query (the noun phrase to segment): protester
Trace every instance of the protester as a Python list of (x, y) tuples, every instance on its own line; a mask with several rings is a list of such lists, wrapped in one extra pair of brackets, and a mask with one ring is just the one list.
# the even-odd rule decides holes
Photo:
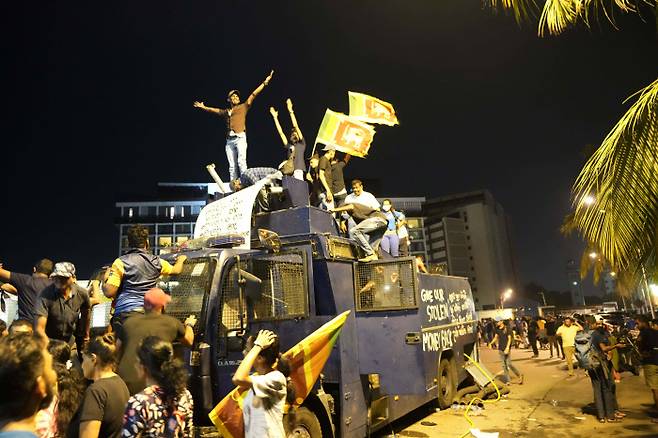
[(187, 437), (191, 438), (194, 432), (193, 421), (193, 402), (191, 394), (186, 388), (188, 376), (185, 366), (180, 360), (174, 358), (174, 352), (171, 343), (154, 336), (150, 336), (144, 339), (137, 352), (139, 372), (144, 374), (145, 380), (148, 386), (141, 392), (129, 398), (125, 411), (122, 437), (127, 438), (131, 437), (154, 438), (166, 436)]
[(49, 406), (55, 394), (56, 376), (52, 364), (52, 358), (45, 348), (45, 340), (26, 334), (16, 334), (0, 339), (0, 438), (36, 438), (36, 416), (38, 411)]
[[(651, 389), (654, 401), (655, 408), (658, 412), (658, 332), (650, 326), (650, 319), (645, 315), (639, 315), (635, 318), (640, 332), (638, 340), (638, 346), (642, 359), (642, 366), (646, 384)], [(658, 423), (658, 418), (653, 418), (652, 423)]]
[(428, 271), (424, 263), (422, 256), (416, 256), (415, 259), (415, 264), (417, 272), (428, 274)]
[(545, 325), (546, 333), (548, 341), (550, 352), (550, 358), (554, 357), (553, 353), (553, 349), (555, 348), (557, 357), (561, 357), (560, 346), (558, 342), (556, 332), (558, 327), (556, 326), (557, 322), (555, 317), (551, 316), (550, 315)]
[[(48, 344), (48, 350), (53, 359), (53, 367), (57, 376), (56, 394), (48, 408), (40, 410), (36, 419), (37, 435), (41, 438), (60, 437), (67, 436), (71, 422), (78, 410), (85, 388), (84, 377), (72, 363), (70, 359), (71, 349), (67, 343), (59, 340), (51, 340)], [(74, 435), (78, 435), (76, 429)]]
[(173, 266), (158, 256), (149, 253), (148, 229), (141, 225), (134, 225), (127, 232), (128, 243), (131, 249), (125, 254), (114, 260), (103, 288), (104, 294), (109, 298), (115, 298), (115, 310), (111, 321), (112, 329), (116, 332), (126, 319), (132, 316), (144, 313), (144, 295), (147, 291), (155, 286), (160, 275), (179, 275), (182, 271), (184, 262), (188, 258), (184, 255), (179, 255)]
[[(51, 276), (54, 283), (43, 290), (37, 304), (37, 310), (36, 331), (52, 339), (57, 339), (71, 343), (75, 334), (79, 345), (89, 339), (89, 327), (91, 306), (87, 291), (75, 283), (75, 266), (69, 262), (61, 262), (56, 264)], [(76, 327), (80, 324), (81, 331), (76, 334)]]
[(33, 324), (36, 319), (36, 308), (39, 296), (44, 289), (52, 284), (52, 280), (49, 277), (53, 270), (53, 261), (44, 258), (38, 261), (33, 268), (33, 273), (30, 275), (13, 272), (4, 269), (0, 263), (0, 280), (12, 285), (17, 290), (18, 306), (18, 318), (26, 320)]
[[(249, 389), (243, 403), (243, 415), (245, 431), (245, 438), (282, 438), (286, 436), (283, 425), (283, 411), (286, 401), (294, 401), (294, 391), (292, 385), (288, 385), (287, 378), (290, 373), (289, 363), (281, 356), (279, 339), (273, 332), (266, 330), (261, 330), (256, 338), (252, 336), (248, 339), (245, 357), (240, 364), (233, 377), (233, 383), (242, 388)], [(253, 367), (257, 374), (249, 374)]]
[(33, 323), (27, 320), (23, 319), (17, 319), (13, 321), (8, 330), (8, 335), (13, 335), (19, 333), (26, 333), (32, 335), (33, 333)]
[(270, 112), (274, 120), (275, 126), (285, 148), (288, 149), (288, 159), (278, 168), (286, 175), (290, 175), (299, 180), (304, 180), (304, 174), (306, 167), (304, 161), (304, 156), (306, 144), (294, 113), (293, 106), (291, 99), (287, 99), (286, 102), (292, 125), (290, 137), (286, 138), (281, 127), (278, 117), (278, 112), (272, 107), (270, 107)]
[(137, 363), (136, 353), (143, 340), (149, 336), (157, 336), (167, 342), (179, 341), (186, 346), (192, 346), (194, 339), (194, 333), (193, 328), (196, 323), (196, 317), (192, 314), (186, 319), (184, 324), (174, 317), (162, 313), (172, 298), (159, 288), (153, 288), (146, 293), (144, 300), (145, 314), (135, 316), (127, 320), (117, 333), (117, 345), (120, 351), (117, 372), (124, 380), (132, 396), (147, 387), (143, 375), (139, 375), (136, 367)]
[(385, 199), (382, 203), (382, 210), (388, 222), (387, 227), (381, 242), (381, 248), (392, 256), (397, 258), (399, 255), (399, 238), (397, 232), (398, 224), (403, 221), (405, 217), (402, 213), (395, 210), (392, 205), (390, 199)]
[(518, 378), (518, 383), (522, 385), (524, 378), (523, 374), (513, 365), (511, 358), (511, 350), (512, 344), (515, 334), (513, 330), (505, 323), (507, 322), (498, 316), (496, 319), (496, 328), (494, 337), (489, 346), (493, 344), (497, 344), (500, 357), (502, 364), (504, 378), (506, 383), (511, 383), (511, 379), (509, 373), (510, 369)]
[(399, 244), (399, 254), (401, 257), (405, 257), (409, 256), (411, 243), (407, 227), (406, 225), (407, 223), (406, 219), (403, 218), (402, 220), (398, 222), (397, 227), (397, 233)]
[(251, 93), (245, 102), (240, 103), (240, 94), (238, 90), (232, 90), (228, 92), (227, 100), (232, 106), (228, 109), (216, 108), (206, 106), (203, 102), (195, 101), (193, 106), (217, 115), (226, 119), (227, 129), (226, 145), (225, 147), (229, 168), (230, 180), (236, 180), (247, 167), (247, 152), (246, 119), (247, 113), (253, 103), (254, 99), (258, 96), (269, 83), (272, 78), (274, 71), (272, 70), (262, 83)]
[(116, 364), (116, 350), (114, 334), (107, 334), (95, 338), (89, 343), (83, 354), (82, 368), (85, 378), (94, 381), (86, 390), (80, 408), (77, 424), (71, 426), (78, 429), (80, 438), (87, 438), (108, 437), (117, 438), (121, 437), (124, 410), (130, 395), (124, 381), (113, 371)]
[(351, 154), (344, 154), (343, 158), (340, 161), (335, 154), (334, 157), (331, 161), (332, 187), (331, 187), (334, 200), (334, 205), (338, 207), (344, 205), (347, 194), (344, 177), (344, 169), (351, 159)]
[(349, 229), (349, 236), (354, 239), (366, 255), (358, 261), (367, 262), (377, 260), (378, 257), (376, 252), (386, 229), (388, 222), (384, 214), (377, 210), (371, 209), (370, 207), (358, 204), (346, 204), (346, 205), (332, 209), (333, 212), (347, 212), (357, 225)]
[(583, 330), (583, 327), (577, 322), (570, 317), (566, 317), (562, 325), (556, 330), (556, 335), (562, 339), (562, 346), (568, 369), (568, 377), (574, 376), (573, 362), (575, 351), (575, 339), (577, 332)]
[(238, 179), (231, 181), (230, 186), (231, 190), (235, 192), (256, 184), (260, 180), (267, 178), (271, 180), (281, 178), (281, 173), (276, 169), (269, 167), (256, 167), (252, 168), (246, 169)]
[(320, 157), (318, 165), (318, 177), (321, 185), (320, 202), (319, 206), (327, 210), (331, 210), (334, 206), (333, 193), (332, 187), (333, 187), (332, 169), (331, 162), (335, 155), (336, 151), (335, 147), (331, 145), (328, 145), (323, 148), (324, 154)]
[(351, 183), (352, 192), (345, 199), (345, 204), (359, 204), (367, 206), (374, 210), (380, 210), (380, 205), (375, 196), (368, 192), (363, 189), (363, 184), (361, 180), (353, 179)]
[(539, 328), (537, 321), (537, 317), (528, 320), (528, 339), (529, 343), (532, 348), (533, 352), (533, 358), (538, 358), (537, 336)]
[(315, 206), (319, 205), (320, 201), (320, 195), (322, 192), (322, 190), (318, 172), (319, 172), (318, 166), (320, 158), (318, 154), (314, 154), (310, 159), (309, 164), (309, 169), (306, 175), (306, 180), (309, 184), (309, 197), (310, 205)]
[(7, 327), (7, 325), (5, 321), (0, 319), (0, 338), (8, 336), (9, 334)]
[[(624, 347), (625, 345), (620, 343), (611, 345), (608, 335), (604, 326), (602, 320), (597, 319), (594, 324), (595, 329), (591, 333), (591, 344), (594, 351), (596, 351), (600, 364), (587, 372), (591, 380), (597, 412), (597, 417), (599, 422), (603, 423), (607, 421), (611, 423), (618, 422), (626, 415), (617, 411), (618, 404), (615, 393), (615, 386), (612, 375), (608, 354), (615, 349)], [(567, 358), (570, 356), (566, 354)]]

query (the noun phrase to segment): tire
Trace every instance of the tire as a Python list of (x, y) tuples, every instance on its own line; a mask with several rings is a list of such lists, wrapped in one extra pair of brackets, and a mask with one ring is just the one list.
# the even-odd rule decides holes
[(288, 414), (284, 420), (284, 427), (287, 438), (322, 438), (322, 431), (320, 423), (316, 415), (306, 407), (301, 407), (296, 409), (294, 413)]
[(456, 371), (452, 360), (448, 359), (442, 359), (439, 364), (437, 378), (438, 383), (437, 385), (438, 391), (437, 404), (441, 409), (445, 409), (451, 406), (452, 402), (457, 390), (457, 380)]

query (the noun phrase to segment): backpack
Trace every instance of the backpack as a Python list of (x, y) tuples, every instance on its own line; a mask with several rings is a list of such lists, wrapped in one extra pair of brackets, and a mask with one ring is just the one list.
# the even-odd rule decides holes
[(595, 370), (601, 366), (601, 360), (597, 349), (592, 344), (592, 331), (579, 331), (575, 337), (575, 356), (578, 362), (578, 366), (582, 369), (589, 370)]

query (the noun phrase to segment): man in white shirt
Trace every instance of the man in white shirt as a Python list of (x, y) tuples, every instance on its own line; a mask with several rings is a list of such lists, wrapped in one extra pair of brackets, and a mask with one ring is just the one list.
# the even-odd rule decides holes
[(380, 210), (380, 204), (374, 196), (369, 192), (363, 190), (363, 182), (357, 179), (354, 179), (351, 184), (352, 188), (352, 193), (348, 195), (345, 199), (344, 204), (358, 204), (363, 205), (369, 207), (374, 210)]
[(563, 349), (567, 363), (568, 371), (568, 376), (574, 376), (573, 361), (575, 350), (575, 339), (577, 332), (583, 330), (582, 326), (576, 322), (570, 317), (566, 317), (563, 324), (556, 330), (556, 335), (562, 338)]

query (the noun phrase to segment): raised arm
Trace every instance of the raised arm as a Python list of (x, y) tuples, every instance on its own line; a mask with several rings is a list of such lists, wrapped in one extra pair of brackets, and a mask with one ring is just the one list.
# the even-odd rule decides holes
[(275, 125), (275, 126), (283, 144), (285, 145), (287, 144), (287, 140), (284, 134), (279, 121), (278, 118), (278, 113), (275, 109), (274, 107), (270, 107), (270, 114), (272, 115)]
[(192, 104), (195, 108), (199, 108), (207, 112), (208, 112), (220, 115), (224, 113), (226, 111), (219, 108), (209, 107), (204, 104), (204, 102), (196, 101)]
[(303, 137), (303, 136), (298, 124), (293, 108), (292, 100), (289, 97), (286, 101), (286, 103), (290, 116), (291, 121), (294, 129), (296, 130), (298, 136), (302, 141)]
[(270, 74), (266, 77), (264, 81), (253, 91), (247, 99), (246, 103), (249, 107), (250, 106), (252, 105), (253, 101), (257, 96), (269, 83), (272, 78), (274, 71), (275, 70), (271, 70)]

